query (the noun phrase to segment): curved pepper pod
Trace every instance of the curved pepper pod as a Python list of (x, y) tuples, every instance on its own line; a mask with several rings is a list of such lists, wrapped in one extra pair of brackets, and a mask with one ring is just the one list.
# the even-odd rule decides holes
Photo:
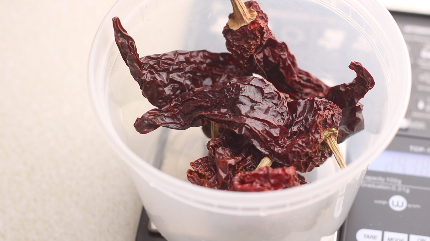
[(350, 69), (355, 71), (357, 75), (355, 79), (351, 82), (346, 84), (341, 84), (330, 88), (325, 98), (333, 102), (341, 108), (356, 106), (358, 104), (359, 100), (363, 98), (368, 91), (374, 87), (375, 83), (373, 78), (369, 72), (358, 62), (351, 62), (349, 66)]
[(325, 99), (316, 98), (300, 100), (289, 100), (284, 94), (280, 92), (269, 82), (260, 78), (248, 76), (235, 78), (228, 83), (216, 84), (200, 88), (181, 94), (169, 105), (161, 109), (152, 109), (136, 120), (135, 127), (138, 132), (144, 134), (154, 130), (161, 126), (182, 130), (194, 126), (200, 126), (211, 121), (216, 123), (222, 128), (231, 130), (238, 134), (242, 135), (258, 149), (277, 163), (288, 166), (294, 166), (299, 172), (307, 172), (322, 164), (332, 153), (327, 150), (320, 150), (319, 146), (323, 140), (322, 132), (326, 129), (331, 128), (338, 129), (341, 118), (341, 109), (331, 102)]
[(350, 136), (364, 129), (364, 120), (362, 114), (363, 105), (357, 103), (374, 85), (373, 77), (357, 62), (352, 62), (349, 67), (357, 73), (357, 77), (352, 83), (329, 87), (316, 77), (309, 73), (299, 68), (295, 58), (285, 43), (277, 41), (274, 35), (268, 26), (268, 17), (260, 8), (257, 2), (251, 1), (245, 2), (246, 7), (254, 9), (258, 14), (255, 20), (249, 24), (241, 27), (237, 30), (231, 30), (227, 24), (224, 28), (223, 33), (226, 40), (226, 44), (227, 48), (239, 62), (243, 64), (246, 70), (259, 74), (275, 85), (278, 90), (287, 94), (294, 99), (321, 97), (329, 99), (339, 106), (343, 111), (342, 122), (339, 129), (338, 143), (340, 143)]
[(352, 82), (345, 84), (341, 84), (330, 88), (325, 98), (333, 102), (342, 109), (342, 120), (339, 128), (338, 143), (340, 143), (352, 135), (364, 129), (364, 119), (362, 113), (363, 105), (358, 101), (363, 98), (367, 92), (373, 88), (375, 84), (374, 80), (370, 73), (358, 62), (351, 62), (349, 66), (350, 69), (356, 71), (356, 78)]
[(138, 83), (142, 91), (142, 95), (148, 99), (154, 106), (161, 108), (169, 104), (177, 95), (195, 88), (210, 85), (214, 83), (225, 82), (234, 77), (249, 75), (243, 69), (235, 58), (229, 53), (213, 53), (205, 50), (191, 51), (175, 51), (147, 56), (140, 58), (134, 40), (121, 25), (119, 18), (116, 17), (112, 18), (115, 35), (115, 41), (123, 59), (129, 68), (131, 74)]

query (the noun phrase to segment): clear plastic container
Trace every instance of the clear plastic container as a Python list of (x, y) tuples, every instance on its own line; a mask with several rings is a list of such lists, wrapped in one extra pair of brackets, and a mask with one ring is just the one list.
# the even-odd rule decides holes
[(351, 61), (360, 61), (375, 78), (376, 85), (361, 102), (364, 106), (365, 129), (349, 139), (344, 146), (348, 167), (341, 172), (332, 159), (306, 176), (311, 183), (302, 187), (263, 193), (242, 193), (213, 190), (193, 185), (186, 181), (186, 172), (190, 162), (205, 155), (207, 139), (198, 127), (181, 132), (161, 128), (147, 135), (140, 135), (134, 130), (133, 122), (151, 107), (141, 95), (137, 84), (130, 75), (114, 42), (111, 17), (118, 16), (129, 33), (134, 37), (140, 56), (174, 50), (192, 50), (205, 49), (216, 52), (226, 52), (225, 42), (221, 33), (231, 9), (230, 0), (118, 0), (104, 19), (96, 35), (91, 52), (89, 66), (89, 85), (93, 106), (101, 127), (113, 147), (122, 157), (129, 167), (139, 193), (150, 218), (167, 240), (212, 240), (217, 241), (236, 240), (276, 240), (313, 241), (334, 233), (342, 224), (353, 202), (368, 165), (389, 143), (395, 134), (407, 107), (411, 84), (409, 59), (405, 43), (397, 26), (387, 10), (375, 0), (259, 0), (261, 8), (268, 14), (270, 27), (280, 41), (285, 41), (296, 56), (299, 66), (322, 79), (331, 85), (352, 81), (356, 74), (347, 67)]

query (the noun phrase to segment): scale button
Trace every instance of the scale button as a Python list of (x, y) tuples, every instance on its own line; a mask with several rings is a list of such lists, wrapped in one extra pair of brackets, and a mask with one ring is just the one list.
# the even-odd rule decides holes
[(393, 195), (389, 200), (389, 205), (392, 210), (397, 211), (403, 211), (407, 206), (407, 201), (403, 196), (399, 195)]
[(408, 241), (408, 234), (403, 233), (389, 232), (385, 231), (384, 234), (384, 241)]
[(409, 238), (409, 241), (430, 241), (430, 237), (426, 236), (413, 235), (411, 234)]
[(357, 241), (382, 241), (382, 231), (378, 230), (365, 229), (361, 229), (356, 233), (356, 237)]

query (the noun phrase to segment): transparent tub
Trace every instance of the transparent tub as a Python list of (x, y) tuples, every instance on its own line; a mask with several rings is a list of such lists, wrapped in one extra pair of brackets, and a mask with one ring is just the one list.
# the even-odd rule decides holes
[(368, 165), (389, 143), (395, 134), (407, 107), (411, 84), (409, 59), (405, 43), (397, 26), (387, 10), (375, 0), (259, 0), (260, 7), (269, 15), (269, 25), (278, 39), (287, 43), (301, 68), (312, 73), (330, 85), (334, 85), (352, 81), (356, 74), (347, 67), (351, 61), (360, 61), (374, 77), (376, 85), (361, 101), (364, 106), (365, 130), (351, 137), (343, 147), (349, 167), (341, 171), (331, 158), (321, 167), (306, 175), (310, 184), (297, 188), (261, 193), (242, 193), (213, 190), (193, 185), (186, 181), (186, 172), (191, 161), (206, 155), (206, 145), (207, 139), (199, 128), (177, 131), (161, 128), (147, 135), (138, 135), (133, 126), (135, 119), (153, 107), (142, 97), (138, 86), (129, 73), (114, 42), (111, 17), (118, 16), (130, 35), (135, 39), (140, 56), (177, 50), (194, 50), (205, 49), (215, 52), (227, 52), (221, 31), (231, 10), (230, 0), (118, 0), (103, 21), (96, 35), (91, 51), (89, 66), (89, 86), (93, 106), (101, 127), (112, 146), (122, 157), (128, 166), (148, 215), (164, 237), (169, 240), (222, 240), (276, 240), (313, 241), (334, 233), (344, 221), (352, 204)]

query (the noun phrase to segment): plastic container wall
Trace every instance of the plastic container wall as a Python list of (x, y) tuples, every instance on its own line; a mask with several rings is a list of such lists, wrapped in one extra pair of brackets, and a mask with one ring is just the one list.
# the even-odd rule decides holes
[(344, 221), (357, 192), (368, 165), (389, 143), (396, 132), (407, 107), (410, 89), (410, 65), (405, 43), (392, 17), (376, 0), (259, 0), (260, 7), (269, 15), (269, 25), (279, 40), (286, 42), (297, 59), (298, 65), (331, 85), (350, 82), (356, 74), (347, 67), (351, 61), (360, 61), (375, 78), (376, 85), (361, 102), (364, 106), (365, 130), (351, 137), (345, 147), (348, 167), (340, 172), (334, 161), (330, 160), (307, 176), (312, 183), (298, 188), (262, 193), (239, 193), (213, 190), (192, 185), (185, 180), (189, 162), (205, 155), (206, 139), (199, 128), (179, 132), (161, 128), (147, 135), (139, 135), (133, 128), (134, 120), (152, 107), (147, 103), (124, 63), (114, 42), (111, 17), (118, 16), (129, 33), (135, 40), (140, 56), (176, 50), (192, 50), (205, 49), (216, 52), (226, 52), (225, 42), (221, 33), (231, 9), (230, 1), (224, 0), (119, 0), (107, 15), (97, 32), (90, 55), (89, 72), (89, 86), (94, 108), (100, 124), (112, 146), (129, 166), (143, 203), (151, 220), (168, 240), (278, 240), (313, 241), (334, 233)]

